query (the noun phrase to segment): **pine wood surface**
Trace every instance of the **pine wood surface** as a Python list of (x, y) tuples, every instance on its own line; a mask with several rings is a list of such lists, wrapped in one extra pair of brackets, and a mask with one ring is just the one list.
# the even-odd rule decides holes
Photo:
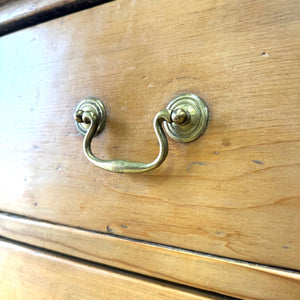
[(174, 248), (116, 237), (105, 234), (100, 234), (64, 226), (0, 214), (0, 236), (13, 240), (27, 243), (36, 246), (94, 262), (103, 264), (165, 280), (191, 286), (199, 289), (211, 291), (243, 299), (300, 299), (300, 272), (293, 272), (277, 268), (217, 257)]
[[(294, 269), (300, 269), (299, 189), (299, 139), (299, 36), (300, 1), (179, 1), (116, 1), (8, 35), (0, 38), (0, 98), (2, 108), (0, 114), (0, 165), (2, 172), (0, 210), (67, 225), (248, 261)], [(180, 144), (169, 140), (169, 155), (161, 167), (147, 174), (127, 175), (108, 173), (91, 165), (84, 156), (82, 150), (83, 137), (76, 131), (73, 119), (74, 109), (80, 100), (90, 95), (100, 97), (107, 107), (108, 119), (105, 131), (92, 142), (95, 153), (101, 158), (128, 159), (145, 162), (152, 161), (159, 150), (152, 126), (154, 115), (166, 106), (170, 99), (184, 91), (193, 92), (203, 97), (209, 106), (210, 120), (207, 131), (198, 141), (188, 144)]]
[(58, 299), (99, 299), (103, 300), (108, 299), (114, 299), (118, 300), (123, 299), (160, 299), (165, 300), (169, 299), (210, 300), (227, 299), (227, 297), (213, 295), (209, 293), (197, 291), (193, 289), (179, 287), (171, 284), (149, 279), (123, 272), (110, 269), (103, 267), (70, 260), (56, 255), (43, 252), (35, 249), (8, 243), (4, 241), (0, 240), (0, 295), (1, 299), (11, 300)]

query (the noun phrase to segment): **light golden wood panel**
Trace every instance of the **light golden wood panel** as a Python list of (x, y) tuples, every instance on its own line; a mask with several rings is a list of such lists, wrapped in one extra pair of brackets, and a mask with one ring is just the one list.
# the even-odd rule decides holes
[(104, 234), (98, 234), (65, 226), (57, 225), (0, 214), (0, 236), (34, 245), (40, 247), (77, 257), (87, 260), (100, 263), (166, 280), (244, 299), (300, 299), (300, 274), (286, 270), (217, 257), (168, 247), (115, 237)]
[[(299, 73), (300, 1), (181, 1), (117, 1), (59, 19), (3, 37), (0, 41), (1, 129), (0, 163), (3, 176), (0, 205), (1, 210), (78, 227), (250, 261), (296, 269), (300, 269), (299, 190), (299, 133)], [(150, 173), (141, 175), (124, 175), (108, 173), (93, 166), (86, 160), (82, 152), (82, 137), (76, 131), (72, 117), (74, 109), (80, 99), (92, 95), (102, 98), (108, 110), (108, 120), (105, 132), (93, 142), (95, 151), (102, 158), (132, 159), (140, 161), (152, 161), (158, 150), (151, 123), (156, 113), (165, 107), (171, 97), (183, 91), (195, 92), (205, 99), (210, 109), (211, 119), (206, 133), (196, 142), (184, 145), (170, 141), (169, 157), (160, 168)]]
[(4, 241), (0, 240), (0, 295), (1, 299), (11, 300), (22, 299), (20, 300), (47, 299), (112, 299), (175, 299), (196, 299), (202, 300), (215, 299), (225, 299), (222, 297), (216, 296), (208, 293), (180, 287), (166, 283), (148, 279), (122, 272), (117, 272), (106, 268), (69, 260), (65, 258), (26, 247), (8, 243)]

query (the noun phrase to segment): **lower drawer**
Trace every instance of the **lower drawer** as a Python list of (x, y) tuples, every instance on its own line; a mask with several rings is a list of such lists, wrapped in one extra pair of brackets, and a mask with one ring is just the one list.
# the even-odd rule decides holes
[(89, 264), (68, 259), (29, 247), (22, 246), (2, 240), (0, 240), (0, 299), (13, 299), (95, 299), (189, 299), (224, 299), (224, 297), (215, 295), (205, 292), (200, 292), (193, 289), (185, 288), (131, 274)]

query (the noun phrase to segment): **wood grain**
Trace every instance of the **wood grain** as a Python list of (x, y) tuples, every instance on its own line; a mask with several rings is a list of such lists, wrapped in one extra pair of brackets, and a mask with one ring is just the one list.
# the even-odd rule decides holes
[(0, 0), (0, 36), (6, 34), (53, 19), (101, 4), (107, 2), (107, 0), (52, 0), (41, 0), (37, 1), (25, 0)]
[(194, 287), (244, 299), (300, 299), (300, 273), (292, 272), (286, 270), (217, 257), (174, 248), (121, 238), (77, 229), (63, 226), (0, 214), (0, 236), (29, 244), (83, 259), (158, 278)]
[[(300, 134), (299, 125), (300, 94), (299, 75), (300, 1), (173, 1), (116, 1), (2, 37), (0, 41), (1, 94), (0, 131), (0, 166), (3, 173), (0, 206), (1, 210), (57, 223), (229, 257), (258, 263), (300, 270), (299, 167)], [(92, 142), (96, 153), (100, 158), (127, 159), (145, 162), (153, 160), (158, 150), (152, 124), (155, 114), (166, 106), (169, 100), (183, 91), (194, 92), (203, 97), (209, 106), (211, 118), (206, 133), (196, 142), (184, 145), (171, 141), (168, 158), (160, 168), (148, 174), (126, 175), (108, 173), (91, 165), (82, 153), (83, 138), (76, 130), (73, 119), (73, 112), (78, 102), (87, 96), (99, 96), (104, 102), (109, 113), (105, 131)]]
[(114, 271), (104, 267), (96, 266), (66, 259), (57, 255), (47, 253), (35, 249), (8, 243), (4, 241), (0, 240), (0, 295), (1, 299), (12, 300), (23, 299), (21, 300), (46, 299), (120, 299), (188, 299), (202, 300), (215, 299), (225, 299), (228, 297), (216, 296), (208, 293), (180, 287), (163, 282), (152, 280), (127, 273)]

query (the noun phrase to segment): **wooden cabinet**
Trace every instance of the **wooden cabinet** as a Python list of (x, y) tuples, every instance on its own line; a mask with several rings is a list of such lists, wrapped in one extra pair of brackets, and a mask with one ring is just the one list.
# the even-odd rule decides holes
[[(300, 172), (299, 163), (299, 95), (299, 1), (226, 1), (206, 1), (116, 1), (60, 18), (4, 36), (0, 40), (1, 129), (0, 146), (2, 178), (0, 232), (2, 236), (66, 254), (163, 279), (240, 298), (271, 299), (298, 298), (300, 294), (298, 271), (300, 266), (299, 203)], [(88, 96), (98, 96), (104, 103), (108, 112), (106, 128), (93, 142), (93, 150), (99, 157), (109, 159), (127, 159), (145, 162), (155, 159), (158, 148), (152, 125), (153, 118), (175, 96), (185, 92), (194, 93), (203, 98), (209, 107), (210, 118), (206, 133), (194, 143), (182, 144), (169, 140), (169, 154), (162, 166), (148, 173), (133, 175), (109, 173), (91, 165), (84, 156), (82, 149), (83, 138), (74, 127), (73, 112), (78, 102)]]

